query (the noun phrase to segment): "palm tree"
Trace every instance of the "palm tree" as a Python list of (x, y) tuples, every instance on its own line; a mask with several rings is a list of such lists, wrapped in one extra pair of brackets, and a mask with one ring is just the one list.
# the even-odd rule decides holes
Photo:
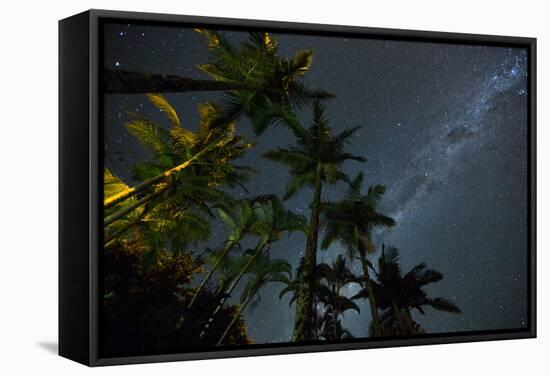
[[(105, 249), (112, 247), (123, 235), (127, 238), (139, 239), (148, 245), (148, 252), (150, 256), (154, 256), (167, 245), (174, 252), (178, 253), (184, 250), (190, 244), (195, 244), (210, 237), (211, 231), (210, 219), (212, 215), (202, 196), (193, 195), (199, 185), (193, 187), (193, 182), (197, 179), (192, 179), (179, 187), (178, 192), (170, 192), (166, 186), (161, 186), (154, 193), (154, 198), (145, 202), (132, 196), (124, 202), (118, 204), (106, 213), (106, 220), (112, 219), (113, 212), (125, 214), (118, 219), (110, 222), (105, 228), (103, 245)], [(129, 187), (107, 169), (104, 169), (104, 190), (107, 195)], [(186, 196), (187, 200), (184, 205), (177, 203)], [(211, 194), (219, 195), (216, 191), (212, 190)], [(208, 190), (202, 193), (207, 194)]]
[[(251, 145), (235, 134), (234, 126), (212, 129), (210, 125), (216, 111), (215, 106), (209, 103), (199, 106), (201, 119), (197, 132), (192, 132), (182, 127), (177, 113), (160, 94), (148, 94), (148, 99), (164, 113), (170, 125), (169, 130), (137, 114), (131, 114), (132, 119), (125, 124), (130, 133), (134, 135), (151, 155), (152, 160), (139, 163), (134, 167), (134, 178), (142, 182), (131, 188), (106, 170), (105, 175), (104, 226), (106, 227), (105, 240), (106, 245), (133, 226), (147, 222), (157, 224), (157, 231), (190, 227), (202, 233), (209, 228), (206, 217), (213, 217), (207, 203), (227, 200), (228, 196), (217, 188), (223, 185), (232, 187), (241, 186), (249, 169), (234, 165), (232, 161), (244, 153)], [(181, 241), (192, 235), (191, 231), (179, 231)], [(181, 175), (185, 169), (185, 176)]]
[[(317, 270), (320, 265), (317, 265), (315, 275), (313, 299), (313, 317), (311, 318), (312, 324), (312, 340), (318, 340), (322, 326), (322, 321), (318, 314), (317, 310), (321, 304), (320, 299), (321, 274)], [(291, 295), (289, 302), (289, 306), (292, 306), (297, 300), (300, 287), (300, 280), (299, 276), (302, 274), (304, 258), (301, 258), (300, 263), (296, 271), (296, 277), (291, 276), (281, 281), (287, 286), (279, 292), (279, 299), (282, 299), (286, 294), (290, 293)]]
[(325, 305), (325, 310), (321, 320), (322, 325), (321, 336), (328, 340), (332, 340), (352, 337), (350, 333), (341, 326), (341, 317), (347, 310), (355, 310), (359, 313), (359, 307), (349, 298), (341, 294), (342, 290), (351, 283), (359, 283), (359, 278), (353, 274), (347, 266), (344, 258), (340, 254), (330, 266), (324, 263), (319, 265), (317, 269), (319, 278), (322, 282), (319, 287), (319, 299)]
[[(383, 310), (382, 319), (382, 335), (412, 335), (424, 332), (420, 325), (412, 319), (411, 312), (414, 309), (425, 315), (424, 307), (428, 306), (440, 311), (455, 313), (461, 313), (460, 308), (450, 301), (444, 298), (432, 298), (423, 290), (424, 286), (442, 280), (443, 276), (440, 272), (427, 268), (425, 262), (415, 266), (403, 276), (399, 263), (399, 252), (394, 246), (386, 249), (383, 245), (382, 253), (378, 260), (378, 273), (376, 273), (376, 282), (372, 281), (372, 287), (379, 308)], [(354, 298), (368, 298), (368, 292), (363, 288)]]
[(258, 243), (255, 248), (248, 251), (245, 255), (247, 261), (223, 294), (218, 305), (210, 317), (201, 334), (202, 337), (206, 332), (211, 323), (215, 320), (216, 316), (237, 286), (240, 281), (256, 261), (260, 254), (273, 243), (280, 239), (283, 232), (291, 232), (296, 231), (307, 232), (306, 218), (301, 215), (297, 215), (285, 209), (279, 199), (274, 195), (265, 195), (257, 198), (253, 206), (254, 215), (257, 222), (254, 227), (255, 235), (259, 237)]
[(160, 184), (173, 184), (180, 172), (191, 167), (203, 166), (202, 171), (210, 174), (209, 178), (215, 182), (214, 178), (234, 178), (238, 176), (239, 169), (229, 163), (233, 159), (243, 154), (251, 145), (235, 134), (235, 124), (229, 124), (222, 128), (211, 126), (220, 109), (214, 104), (209, 102), (199, 105), (200, 120), (197, 132), (193, 132), (183, 127), (175, 110), (161, 94), (147, 94), (148, 100), (161, 111), (165, 114), (170, 130), (166, 129), (162, 126), (138, 114), (130, 112), (131, 120), (124, 124), (129, 132), (134, 135), (146, 150), (151, 153), (155, 161), (151, 163), (145, 162), (139, 164), (135, 169), (135, 177), (142, 181), (135, 186), (121, 191), (116, 194), (104, 197), (104, 209), (108, 209), (117, 204), (143, 191)]
[(214, 80), (201, 80), (170, 75), (148, 74), (118, 70), (104, 70), (104, 90), (108, 93), (140, 93), (163, 92), (212, 91), (224, 91), (224, 110), (219, 112), (218, 124), (234, 120), (242, 114), (249, 116), (254, 126), (255, 131), (259, 134), (270, 124), (286, 117), (291, 106), (300, 106), (316, 98), (326, 99), (332, 96), (328, 93), (307, 88), (302, 79), (311, 66), (313, 55), (313, 50), (300, 50), (292, 58), (286, 59), (279, 57), (277, 42), (264, 32), (251, 32), (247, 41), (238, 48), (232, 45), (219, 32), (203, 29), (195, 29), (205, 36), (212, 56), (210, 63), (198, 65), (199, 69), (210, 76)]
[(314, 316), (313, 298), (314, 292), (316, 258), (319, 226), (319, 217), (323, 183), (333, 184), (339, 181), (348, 181), (346, 175), (340, 170), (340, 166), (347, 160), (365, 161), (364, 158), (347, 153), (344, 149), (350, 137), (359, 127), (349, 128), (337, 135), (333, 135), (327, 119), (324, 114), (324, 106), (317, 100), (314, 105), (313, 124), (308, 130), (296, 125), (291, 128), (296, 136), (296, 145), (267, 152), (265, 156), (270, 159), (288, 166), (290, 170), (291, 177), (284, 194), (284, 199), (288, 199), (304, 187), (313, 187), (314, 191), (311, 207), (311, 216), (302, 273), (299, 277), (301, 281), (297, 301), (295, 324), (293, 336), (293, 341), (302, 341), (311, 340), (313, 335), (312, 320)]
[(376, 301), (373, 294), (370, 280), (368, 255), (376, 251), (372, 239), (372, 230), (378, 227), (391, 227), (395, 225), (395, 221), (377, 210), (378, 203), (385, 191), (385, 187), (381, 185), (370, 186), (366, 195), (361, 195), (363, 180), (363, 174), (359, 173), (351, 183), (349, 188), (342, 200), (334, 203), (323, 203), (322, 209), (325, 225), (325, 235), (321, 247), (326, 249), (337, 240), (346, 247), (352, 259), (358, 259), (362, 266), (364, 287), (368, 293), (372, 319), (374, 336), (380, 335), (380, 326)]
[(269, 255), (264, 252), (257, 259), (250, 269), (252, 276), (247, 282), (244, 287), (240, 302), (239, 308), (233, 319), (226, 328), (219, 340), (217, 346), (221, 345), (234, 324), (244, 311), (252, 300), (254, 298), (260, 299), (259, 293), (262, 287), (271, 282), (282, 282), (288, 279), (291, 274), (291, 265), (285, 260), (280, 259), (270, 260)]
[(260, 222), (264, 218), (258, 218), (255, 208), (256, 200), (241, 199), (221, 205), (217, 208), (219, 217), (224, 222), (229, 234), (223, 248), (216, 256), (216, 260), (210, 270), (196, 289), (194, 295), (189, 303), (188, 308), (192, 307), (197, 297), (216, 271), (222, 264), (226, 260), (229, 253), (247, 234), (258, 234), (261, 230), (258, 229)]

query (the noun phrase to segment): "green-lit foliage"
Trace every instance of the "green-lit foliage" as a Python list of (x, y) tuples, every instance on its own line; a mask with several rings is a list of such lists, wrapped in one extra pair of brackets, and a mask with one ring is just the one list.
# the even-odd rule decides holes
[(315, 99), (329, 98), (331, 95), (323, 91), (309, 89), (304, 83), (302, 79), (311, 66), (313, 58), (313, 50), (300, 50), (292, 57), (287, 59), (279, 57), (277, 42), (267, 33), (254, 32), (249, 34), (248, 41), (235, 48), (222, 34), (211, 30), (197, 29), (206, 37), (212, 60), (207, 64), (200, 64), (198, 68), (216, 80), (241, 85), (244, 90), (234, 90), (226, 91), (222, 102), (223, 108), (216, 122), (222, 124), (235, 119), (244, 114), (249, 117), (257, 134), (261, 134), (269, 125), (281, 123), (286, 124), (293, 121), (294, 117), (290, 111), (294, 108), (299, 108)]
[[(285, 210), (279, 199), (274, 195), (256, 197), (251, 200), (247, 199), (243, 199), (219, 203), (217, 207), (218, 216), (224, 223), (228, 233), (227, 239), (221, 250), (217, 252), (216, 259), (213, 263), (212, 267), (196, 290), (195, 294), (189, 304), (192, 306), (196, 297), (201, 291), (217, 269), (223, 265), (225, 259), (233, 248), (237, 246), (242, 239), (246, 236), (256, 236), (264, 246), (277, 240), (283, 231), (300, 231), (305, 232), (307, 228), (306, 221), (304, 217)], [(229, 282), (225, 279), (224, 284)]]
[[(211, 233), (210, 220), (214, 216), (210, 208), (210, 204), (228, 200), (227, 194), (220, 190), (221, 186), (235, 187), (241, 185), (246, 179), (250, 169), (238, 167), (231, 162), (242, 155), (251, 145), (235, 134), (235, 128), (232, 124), (222, 128), (211, 129), (210, 124), (216, 110), (212, 104), (207, 103), (199, 107), (201, 119), (197, 132), (193, 132), (183, 127), (176, 112), (162, 96), (157, 94), (148, 94), (149, 100), (166, 115), (169, 127), (164, 127), (137, 114), (131, 114), (131, 120), (125, 124), (127, 128), (151, 154), (151, 158), (134, 166), (134, 179), (142, 182), (164, 177), (139, 193), (106, 210), (105, 216), (106, 220), (117, 217), (113, 222), (107, 224), (105, 232), (106, 244), (118, 237), (121, 230), (127, 231), (138, 225), (143, 228), (144, 233), (149, 235), (150, 244), (154, 250), (168, 243), (173, 251), (181, 251), (190, 245), (208, 239)], [(120, 183), (104, 193), (108, 197), (125, 190), (124, 183)], [(169, 174), (176, 166), (185, 166), (185, 168)], [(132, 209), (127, 214), (122, 209), (126, 207)], [(133, 208), (138, 202), (144, 204)], [(113, 175), (106, 171), (104, 176)]]
[[(249, 233), (255, 236), (259, 239), (255, 248), (246, 252), (243, 256), (244, 261), (241, 270), (236, 274), (223, 293), (218, 306), (211, 315), (210, 321), (214, 321), (218, 312), (231, 295), (238, 284), (245, 274), (249, 272), (255, 265), (263, 251), (273, 243), (279, 240), (284, 232), (292, 232), (296, 231), (307, 232), (306, 218), (285, 209), (278, 197), (273, 195), (267, 195), (255, 198), (250, 205), (251, 211), (246, 210), (246, 218), (250, 217)], [(228, 217), (225, 222), (233, 223), (234, 221)], [(208, 331), (209, 325), (206, 325), (204, 331)], [(222, 252), (222, 257), (225, 257)]]

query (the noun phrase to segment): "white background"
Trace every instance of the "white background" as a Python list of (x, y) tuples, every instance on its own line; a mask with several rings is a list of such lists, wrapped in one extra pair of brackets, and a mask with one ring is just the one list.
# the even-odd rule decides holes
[[(496, 374), (500, 375), (543, 374), (549, 371), (548, 287), (550, 283), (547, 249), (550, 241), (545, 213), (550, 209), (549, 195), (550, 131), (546, 126), (548, 98), (546, 90), (549, 86), (548, 55), (550, 44), (549, 10), (543, 8), (546, 1), (477, 1), (463, 0), (450, 2), (413, 0), (393, 1), (325, 1), (287, 0), (246, 2), (237, 0), (121, 1), (39, 1), (33, 2), (11, 0), (3, 2), (0, 38), (0, 221), (0, 375), (34, 374), (63, 375), (98, 374), (109, 375), (172, 375), (290, 375), (300, 373), (308, 375), (337, 375), (341, 373), (405, 375), (432, 375)], [(538, 295), (539, 339), (524, 340), (431, 346), (187, 362), (90, 369), (55, 355), (57, 336), (57, 20), (90, 8), (99, 8), (184, 14), (428, 30), (538, 37), (538, 220)]]

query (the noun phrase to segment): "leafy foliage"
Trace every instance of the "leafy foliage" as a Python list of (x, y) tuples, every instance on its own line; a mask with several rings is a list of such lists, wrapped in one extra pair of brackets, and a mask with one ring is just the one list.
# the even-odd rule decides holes
[[(137, 114), (129, 114), (132, 118), (126, 125), (127, 129), (151, 152), (152, 160), (136, 164), (134, 168), (134, 178), (140, 181), (146, 181), (166, 174), (167, 176), (138, 195), (137, 200), (145, 201), (141, 205), (130, 211), (131, 216), (125, 215), (106, 228), (106, 238), (111, 239), (123, 229), (127, 231), (136, 226), (145, 227), (144, 233), (150, 234), (149, 241), (154, 252), (169, 241), (171, 250), (178, 252), (193, 244), (208, 239), (211, 233), (210, 219), (215, 217), (210, 208), (211, 204), (229, 200), (227, 194), (217, 188), (221, 186), (235, 187), (241, 185), (247, 178), (249, 171), (232, 164), (232, 160), (242, 155), (251, 145), (235, 134), (235, 128), (232, 124), (224, 128), (211, 129), (210, 124), (216, 110), (214, 106), (208, 103), (199, 107), (201, 118), (198, 131), (194, 132), (182, 127), (178, 115), (161, 94), (147, 94), (148, 99), (166, 115), (170, 128), (169, 130)], [(133, 196), (105, 212), (107, 216), (116, 213), (123, 207), (131, 208), (136, 205), (136, 196)], [(189, 162), (189, 168), (169, 176), (166, 171)], [(123, 187), (119, 178), (117, 185), (110, 184), (106, 187), (114, 194), (113, 187)], [(204, 150), (209, 150), (197, 160), (194, 159)], [(223, 141), (223, 147), (216, 146)], [(108, 181), (114, 181), (114, 176)]]
[(393, 219), (379, 212), (377, 209), (378, 202), (385, 192), (385, 187), (381, 185), (371, 186), (369, 187), (366, 195), (361, 195), (361, 190), (363, 179), (363, 174), (359, 173), (355, 179), (350, 182), (350, 186), (344, 198), (340, 201), (323, 203), (322, 208), (325, 226), (325, 235), (321, 246), (325, 249), (329, 247), (334, 242), (338, 241), (346, 247), (352, 257), (361, 259), (366, 257), (370, 253), (374, 252), (375, 248), (372, 239), (372, 230), (381, 227), (392, 227), (396, 224)]
[(321, 174), (321, 180), (330, 184), (334, 184), (338, 181), (348, 181), (346, 176), (339, 168), (346, 160), (365, 161), (362, 157), (353, 155), (344, 151), (345, 146), (358, 127), (347, 129), (337, 135), (333, 135), (327, 119), (324, 114), (325, 110), (323, 105), (317, 101), (314, 106), (314, 115), (313, 124), (307, 129), (296, 123), (293, 128), (296, 144), (288, 147), (266, 152), (264, 156), (289, 168), (291, 176), (284, 193), (283, 198), (288, 199), (304, 188), (314, 186), (317, 174)]
[(243, 114), (249, 117), (256, 133), (261, 134), (269, 125), (278, 124), (287, 124), (292, 117), (291, 108), (299, 108), (315, 99), (325, 99), (332, 96), (324, 91), (308, 89), (302, 79), (311, 66), (313, 59), (313, 50), (300, 50), (292, 57), (287, 59), (279, 57), (278, 50), (278, 42), (267, 33), (255, 32), (249, 33), (248, 41), (237, 47), (231, 45), (223, 35), (213, 30), (196, 29), (206, 37), (208, 47), (211, 53), (211, 61), (207, 64), (200, 64), (198, 68), (216, 80), (241, 85), (243, 90), (236, 89), (225, 92), (222, 104), (223, 108), (216, 120), (216, 124), (221, 124), (235, 120)]
[[(426, 314), (424, 308), (428, 306), (436, 310), (452, 313), (461, 313), (460, 308), (450, 301), (444, 298), (431, 298), (423, 289), (426, 285), (440, 281), (443, 277), (441, 273), (432, 269), (428, 269), (424, 263), (418, 264), (404, 275), (399, 264), (399, 251), (394, 247), (383, 247), (382, 254), (378, 260), (378, 271), (376, 275), (376, 281), (372, 281), (374, 294), (381, 310), (383, 310), (382, 325), (384, 335), (410, 335), (425, 332), (411, 317), (411, 311), (415, 309), (422, 314)], [(367, 298), (367, 292), (364, 288), (353, 298)]]

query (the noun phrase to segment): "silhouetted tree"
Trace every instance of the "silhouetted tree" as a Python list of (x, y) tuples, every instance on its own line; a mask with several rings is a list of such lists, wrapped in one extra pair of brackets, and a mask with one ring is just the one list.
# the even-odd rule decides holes
[(332, 340), (352, 337), (351, 333), (342, 327), (341, 317), (347, 310), (354, 310), (360, 313), (359, 307), (349, 298), (342, 294), (342, 290), (350, 284), (359, 283), (359, 278), (353, 274), (347, 266), (344, 258), (340, 254), (331, 265), (325, 264), (319, 264), (317, 268), (317, 274), (321, 281), (319, 288), (319, 299), (324, 305), (324, 313), (321, 320), (321, 336), (326, 339)]
[(346, 247), (351, 257), (360, 261), (363, 272), (363, 284), (368, 296), (373, 324), (373, 336), (380, 336), (381, 330), (378, 315), (376, 300), (373, 293), (370, 280), (368, 255), (374, 252), (375, 247), (372, 241), (372, 229), (379, 227), (391, 227), (395, 225), (395, 221), (377, 210), (378, 203), (385, 191), (385, 187), (381, 185), (369, 186), (366, 196), (361, 194), (363, 179), (363, 174), (361, 173), (350, 183), (350, 187), (342, 200), (330, 203), (323, 203), (322, 209), (325, 226), (325, 234), (322, 244), (322, 248), (326, 249), (333, 243), (337, 241)]
[(319, 217), (323, 184), (333, 184), (339, 181), (348, 181), (347, 177), (340, 169), (341, 165), (348, 160), (364, 161), (364, 158), (347, 153), (345, 147), (350, 137), (359, 127), (347, 129), (337, 135), (332, 135), (332, 130), (324, 113), (324, 106), (318, 100), (314, 105), (313, 125), (307, 129), (296, 125), (292, 127), (296, 140), (296, 145), (267, 152), (265, 157), (289, 167), (291, 176), (284, 194), (284, 199), (288, 199), (304, 187), (313, 187), (314, 191), (311, 206), (311, 214), (303, 267), (301, 274), (296, 307), (295, 324), (293, 336), (293, 341), (304, 341), (311, 340), (313, 335), (312, 319), (314, 315), (313, 297), (314, 293), (316, 258), (319, 227)]
[[(443, 277), (441, 273), (432, 269), (427, 269), (426, 264), (422, 263), (415, 266), (403, 276), (399, 263), (399, 251), (393, 247), (383, 248), (382, 253), (378, 260), (378, 271), (376, 275), (376, 282), (372, 280), (372, 288), (379, 308), (383, 311), (381, 323), (382, 329), (382, 335), (412, 335), (422, 333), (423, 329), (412, 319), (411, 312), (415, 308), (420, 314), (425, 314), (424, 307), (428, 306), (438, 310), (453, 313), (460, 313), (461, 311), (454, 303), (444, 298), (431, 298), (423, 289), (426, 285), (440, 281)], [(364, 288), (353, 298), (368, 298), (368, 292)]]

